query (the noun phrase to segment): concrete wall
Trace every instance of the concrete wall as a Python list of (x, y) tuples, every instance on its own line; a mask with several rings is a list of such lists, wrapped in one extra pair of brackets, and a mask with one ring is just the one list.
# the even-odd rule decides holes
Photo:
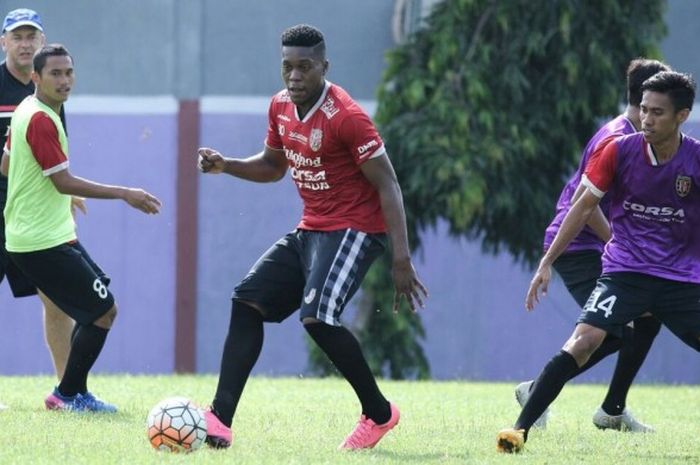
[[(73, 173), (100, 181), (144, 186), (160, 197), (166, 206), (159, 217), (148, 217), (115, 201), (89, 201), (89, 217), (79, 219), (79, 235), (95, 260), (113, 277), (112, 289), (120, 306), (120, 314), (97, 366), (97, 371), (165, 373), (175, 368), (175, 328), (177, 194), (178, 100), (200, 99), (199, 142), (236, 156), (260, 150), (264, 135), (267, 98), (280, 88), (278, 42), (281, 29), (297, 22), (317, 24), (326, 33), (332, 67), (328, 76), (370, 106), (384, 66), (383, 55), (392, 45), (390, 30), (394, 4), (392, 0), (323, 1), (301, 0), (297, 2), (225, 0), (136, 0), (0, 1), (0, 13), (25, 5), (41, 12), (49, 40), (64, 42), (75, 55), (78, 82), (67, 106)], [(425, 231), (425, 251), (415, 259), (419, 272), (431, 291), (428, 309), (422, 314), (428, 335), (424, 346), (436, 378), (517, 379), (533, 377), (570, 332), (578, 310), (560, 283), (554, 285), (544, 304), (530, 315), (521, 308), (530, 275), (505, 256), (483, 256), (477, 244), (448, 238), (444, 224), (432, 231)], [(196, 369), (201, 372), (218, 372), (220, 354), (227, 328), (230, 291), (264, 249), (296, 224), (302, 208), (290, 180), (270, 185), (256, 185), (222, 177), (201, 176), (197, 193), (197, 260), (196, 329)], [(11, 350), (0, 351), (0, 374), (51, 372), (51, 365), (42, 340), (39, 304), (36, 298), (11, 299), (7, 285), (0, 285), (0, 337)], [(255, 373), (295, 375), (306, 373), (305, 344), (300, 326), (294, 317), (283, 324), (266, 326), (266, 344)], [(698, 357), (663, 331), (639, 377), (645, 381), (700, 383)], [(669, 36), (661, 48), (672, 66), (700, 75), (700, 63), (690, 44), (700, 12), (700, 3), (683, 0), (669, 0)], [(609, 377), (611, 360), (589, 374), (584, 380), (601, 380)], [(700, 122), (696, 121), (686, 126), (687, 132), (700, 138)], [(353, 308), (348, 309), (346, 321), (353, 320)]]

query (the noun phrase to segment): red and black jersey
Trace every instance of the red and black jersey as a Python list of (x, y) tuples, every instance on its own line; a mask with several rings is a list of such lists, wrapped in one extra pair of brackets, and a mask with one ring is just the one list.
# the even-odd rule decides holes
[(274, 96), (269, 107), (269, 126), (265, 144), (272, 149), (284, 150), (292, 176), (304, 204), (303, 216), (297, 228), (308, 230), (329, 231), (350, 228), (369, 233), (380, 233), (386, 231), (378, 193), (361, 171), (360, 166), (369, 159), (386, 155), (384, 144), (370, 118), (342, 88), (327, 81), (318, 101), (301, 120), (298, 116), (296, 107), (285, 89)]

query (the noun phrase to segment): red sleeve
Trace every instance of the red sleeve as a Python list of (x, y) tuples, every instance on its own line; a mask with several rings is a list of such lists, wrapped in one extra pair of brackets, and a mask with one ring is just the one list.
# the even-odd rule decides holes
[(45, 176), (47, 176), (64, 169), (68, 166), (68, 159), (62, 148), (59, 140), (58, 131), (52, 119), (45, 112), (37, 112), (32, 117), (28, 125), (26, 137), (28, 143), (36, 160), (42, 169)]
[(274, 97), (269, 107), (268, 112), (268, 126), (267, 135), (265, 141), (265, 145), (271, 148), (280, 150), (284, 147), (280, 135), (280, 128), (277, 124), (274, 113), (275, 101)]
[(593, 193), (601, 198), (609, 189), (614, 177), (617, 163), (618, 144), (614, 141), (606, 143), (603, 141), (597, 146), (590, 159), (586, 167), (583, 181), (585, 186), (591, 189)]
[(338, 136), (340, 140), (352, 153), (356, 163), (359, 165), (372, 158), (382, 155), (386, 153), (383, 142), (370, 118), (363, 112), (351, 113), (341, 121), (338, 132)]

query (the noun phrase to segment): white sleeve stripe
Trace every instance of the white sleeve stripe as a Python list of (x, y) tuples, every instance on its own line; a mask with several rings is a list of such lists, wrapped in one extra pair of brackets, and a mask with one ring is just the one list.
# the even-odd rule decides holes
[(66, 161), (58, 165), (56, 165), (46, 170), (43, 170), (43, 175), (46, 177), (68, 168), (69, 164), (69, 163), (68, 159)]
[(601, 198), (607, 193), (599, 189), (591, 182), (589, 178), (584, 174), (581, 179), (581, 183), (591, 191), (596, 197)]
[(368, 152), (360, 156), (360, 160), (366, 159), (370, 159), (375, 158), (382, 155), (386, 153), (386, 150), (384, 145), (383, 144), (373, 152)]
[(378, 158), (378, 157), (386, 155), (388, 153), (384, 150), (380, 150), (382, 151), (377, 151), (368, 158), (371, 159)]

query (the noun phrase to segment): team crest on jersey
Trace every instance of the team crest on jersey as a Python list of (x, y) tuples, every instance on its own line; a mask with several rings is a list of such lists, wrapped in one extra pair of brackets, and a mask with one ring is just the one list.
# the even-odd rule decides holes
[(315, 152), (321, 148), (322, 142), (323, 133), (321, 129), (315, 128), (311, 130), (309, 138), (309, 145), (311, 149)]
[(675, 186), (676, 192), (679, 197), (686, 197), (690, 193), (692, 182), (690, 176), (678, 175), (676, 179)]

